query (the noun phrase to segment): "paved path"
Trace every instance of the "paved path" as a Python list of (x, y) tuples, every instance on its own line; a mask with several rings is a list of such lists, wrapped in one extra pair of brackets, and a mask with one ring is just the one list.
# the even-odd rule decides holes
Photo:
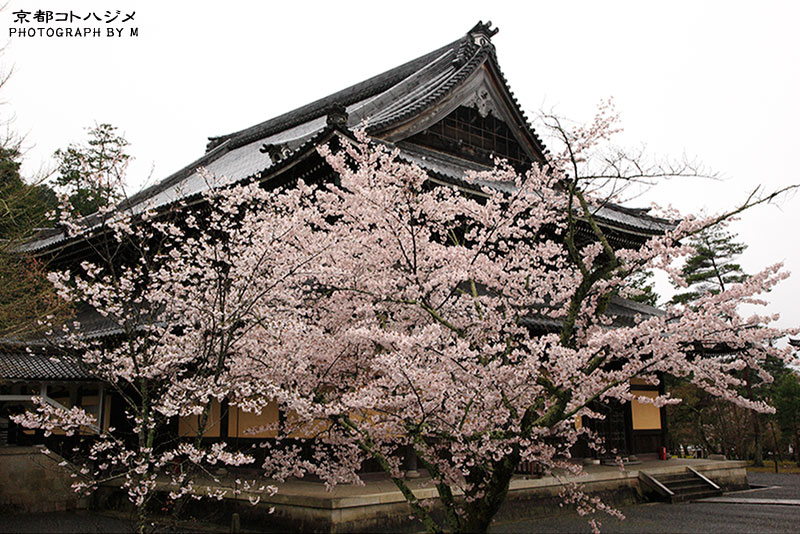
[(794, 499), (760, 499), (733, 497), (714, 497), (701, 500), (697, 502), (708, 503), (735, 504), (747, 504), (770, 505), (795, 506), (800, 506), (800, 500)]
[(762, 488), (728, 494), (743, 498), (760, 499), (764, 498), (787, 499), (800, 499), (800, 474), (785, 474), (763, 473), (752, 472), (748, 474), (748, 482), (753, 486), (766, 486)]
[[(650, 504), (621, 508), (626, 517), (624, 521), (609, 518), (604, 520), (600, 531), (606, 534), (617, 533), (650, 533), (654, 534), (675, 533), (697, 534), (718, 533), (743, 534), (781, 534), (797, 532), (800, 524), (800, 507), (794, 507), (759, 505), (735, 505), (708, 503), (686, 503), (673, 505), (663, 504)], [(564, 516), (498, 526), (492, 529), (493, 533), (587, 533), (592, 532), (587, 521), (576, 516)]]
[[(745, 534), (782, 534), (800, 532), (800, 475), (789, 474), (749, 473), (748, 478), (750, 483), (767, 487), (760, 489), (729, 493), (721, 498), (704, 500), (700, 502), (673, 504), (654, 503), (620, 508), (627, 518), (623, 522), (610, 517), (600, 518), (602, 522), (601, 530), (604, 534), (625, 533), (650, 533), (654, 534), (673, 533), (699, 534), (716, 533)], [(585, 519), (573, 514), (563, 514), (556, 516), (508, 524), (497, 525), (492, 529), (492, 533), (590, 533), (591, 529)], [(712, 502), (718, 499), (728, 499), (730, 502)]]

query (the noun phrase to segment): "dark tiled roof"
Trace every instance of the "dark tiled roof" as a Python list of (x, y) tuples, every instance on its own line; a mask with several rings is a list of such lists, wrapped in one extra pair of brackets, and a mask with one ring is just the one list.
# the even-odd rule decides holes
[[(398, 92), (404, 94), (419, 85), (424, 85), (447, 69), (459, 46), (469, 36), (465, 36), (436, 50), (383, 73), (296, 109), (243, 130), (220, 136), (210, 138), (205, 155), (177, 173), (131, 197), (128, 203), (133, 204), (155, 196), (171, 187), (186, 181), (199, 166), (207, 166), (211, 170), (210, 165), (230, 153), (237, 153), (237, 160), (245, 157), (240, 149), (246, 146), (249, 157), (254, 157), (262, 167), (250, 171), (266, 169), (275, 163), (268, 156), (253, 154), (265, 142), (288, 144), (290, 149), (295, 149), (306, 140), (324, 128), (326, 114), (335, 105), (345, 106), (350, 116), (349, 124), (354, 127), (383, 109), (374, 102), (381, 99), (385, 105), (396, 102)], [(218, 175), (237, 171), (227, 166), (215, 170)], [(245, 176), (239, 175), (228, 178), (239, 179)]]
[(390, 70), (284, 114), (238, 132), (210, 138), (208, 149), (213, 149), (229, 139), (236, 147), (274, 134), (326, 115), (329, 108), (336, 104), (349, 106), (379, 94), (398, 84), (427, 66), (439, 58), (453, 56), (453, 51), (465, 38), (461, 38), (438, 49)]
[[(367, 129), (371, 132), (378, 132), (417, 114), (440, 100), (476, 70), (491, 54), (491, 47), (469, 44), (456, 50), (451, 49), (429, 65), (381, 96), (383, 106), (367, 118)], [(463, 64), (458, 58), (462, 53), (465, 57)]]
[[(53, 347), (59, 343), (58, 334), (51, 337), (28, 338), (24, 339), (6, 338), (0, 340), (0, 380), (64, 380), (91, 379), (92, 377), (80, 363), (72, 357), (56, 351)], [(80, 309), (72, 320), (79, 323), (83, 339), (94, 340), (121, 334), (125, 331), (117, 322), (100, 314), (91, 307), (85, 306)]]
[[(494, 32), (488, 24), (479, 23), (463, 37), (416, 59), (299, 108), (246, 129), (211, 139), (206, 154), (189, 165), (158, 183), (134, 195), (122, 204), (125, 208), (136, 210), (138, 206), (155, 208), (198, 193), (210, 187), (196, 171), (201, 165), (217, 177), (225, 177), (228, 184), (276, 167), (279, 162), (260, 150), (264, 144), (281, 146), (293, 153), (326, 128), (325, 116), (334, 104), (344, 105), (349, 117), (347, 126), (352, 128), (363, 124), (371, 132), (383, 130), (392, 125), (409, 119), (441, 99), (489, 58), (494, 62), (494, 48), (489, 39)], [(46, 231), (21, 248), (30, 251), (44, 249), (65, 241), (63, 232)], [(91, 220), (87, 220), (87, 227), (91, 227)]]
[[(219, 179), (219, 185), (235, 182), (263, 173), (273, 173), (327, 129), (326, 115), (335, 104), (345, 107), (348, 117), (346, 127), (353, 128), (362, 125), (375, 136), (404, 124), (435, 106), (484, 65), (499, 81), (499, 89), (512, 103), (512, 110), (521, 132), (543, 154), (546, 150), (528, 122), (500, 70), (490, 38), (497, 31), (480, 22), (463, 37), (409, 62), (284, 114), (240, 131), (211, 138), (205, 154), (179, 171), (124, 201), (121, 207), (135, 212), (167, 205), (181, 199), (193, 197), (212, 186), (196, 170), (202, 166)], [(60, 244), (68, 240), (63, 232), (50, 230), (42, 233), (20, 248), (27, 251), (41, 251)], [(618, 218), (622, 228), (649, 228), (650, 222), (644, 217), (623, 213)], [(91, 217), (84, 222), (90, 231), (95, 223)], [(271, 145), (275, 151), (261, 151), (264, 145)], [(275, 156), (280, 152), (289, 155), (282, 158)]]
[(77, 316), (75, 320), (80, 323), (80, 329), (85, 339), (95, 339), (119, 334), (123, 332), (123, 328), (115, 321), (98, 313), (96, 310), (86, 307)]
[[(613, 294), (603, 314), (603, 315), (613, 318), (613, 326), (617, 327), (632, 326), (636, 317), (646, 318), (651, 317), (656, 317), (665, 315), (664, 311), (660, 309), (646, 304), (640, 303), (614, 295)], [(548, 317), (546, 311), (525, 317), (522, 322), (526, 325), (537, 330), (545, 332), (557, 332), (562, 326), (562, 320)]]
[[(120, 334), (124, 332), (123, 328), (114, 320), (103, 316), (90, 306), (84, 305), (79, 310), (69, 321), (70, 323), (75, 322), (79, 323), (83, 338), (88, 340), (101, 338)], [(59, 342), (59, 333), (52, 336), (37, 335), (26, 337), (8, 337), (0, 339), (0, 347), (7, 346), (20, 346), (43, 347)]]
[(604, 314), (611, 316), (632, 319), (637, 316), (647, 317), (650, 316), (663, 316), (667, 313), (657, 307), (627, 299), (615, 295), (612, 296)]
[(93, 378), (76, 360), (66, 356), (55, 357), (44, 353), (28, 353), (23, 347), (0, 346), (0, 380), (84, 380)]

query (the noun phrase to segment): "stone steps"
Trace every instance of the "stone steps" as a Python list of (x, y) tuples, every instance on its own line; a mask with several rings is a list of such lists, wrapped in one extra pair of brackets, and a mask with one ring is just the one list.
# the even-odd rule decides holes
[(692, 501), (712, 497), (719, 497), (723, 491), (713, 483), (704, 478), (692, 470), (688, 469), (684, 472), (672, 474), (653, 474), (641, 473), (640, 478), (651, 491), (659, 495), (662, 499), (672, 503)]

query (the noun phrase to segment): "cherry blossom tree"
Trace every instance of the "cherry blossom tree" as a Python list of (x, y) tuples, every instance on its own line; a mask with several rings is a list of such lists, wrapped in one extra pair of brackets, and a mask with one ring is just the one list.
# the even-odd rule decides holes
[[(212, 177), (203, 203), (174, 206), (175, 219), (165, 209), (127, 212), (104, 207), (95, 225), (64, 223), (95, 252), (93, 259), (51, 278), (65, 299), (84, 302), (121, 326), (122, 334), (116, 344), (87, 340), (78, 325), (59, 341), (124, 398), (134, 433), (130, 440), (106, 431), (93, 443), (80, 489), (91, 489), (106, 478), (120, 476), (134, 503), (143, 510), (156, 489), (168, 487), (174, 497), (192, 494), (196, 471), (174, 470), (177, 459), (203, 470), (214, 463), (243, 464), (254, 458), (202, 440), (213, 400), (225, 399), (242, 410), (258, 412), (277, 402), (283, 415), (262, 468), (275, 480), (314, 473), (330, 485), (359, 482), (358, 470), (365, 459), (374, 460), (390, 476), (428, 532), (485, 532), (503, 503), (516, 467), (522, 462), (579, 473), (569, 454), (579, 437), (602, 449), (601, 438), (575, 418), (602, 419), (598, 406), (635, 400), (660, 406), (678, 401), (667, 394), (654, 399), (632, 395), (629, 381), (635, 377), (656, 383), (660, 373), (683, 377), (712, 394), (753, 410), (768, 411), (768, 405), (741, 397), (735, 371), (747, 368), (760, 375), (767, 355), (786, 360), (791, 354), (768, 343), (787, 332), (771, 326), (775, 315), (739, 316), (739, 304), (764, 304), (761, 295), (787, 276), (779, 264), (695, 301), (692, 309), (670, 304), (663, 313), (621, 323), (605, 312), (612, 295), (628, 295), (629, 278), (645, 270), (660, 270), (679, 280), (675, 260), (692, 252), (680, 241), (776, 195), (752, 196), (731, 212), (704, 219), (665, 211), (662, 233), (631, 249), (613, 241), (596, 214), (611, 200), (590, 187), (599, 180), (658, 176), (622, 158), (598, 157), (615, 128), (613, 111), (603, 108), (591, 125), (571, 132), (554, 123), (566, 149), (523, 174), (500, 162), (494, 171), (468, 175), (469, 188), (435, 184), (423, 169), (400, 160), (397, 153), (360, 135), (338, 137), (338, 148), (322, 147), (319, 151), (339, 178), (333, 183), (297, 184), (271, 192), (256, 182), (229, 185)], [(404, 478), (401, 450), (413, 451), (437, 488), (441, 517), (416, 497)], [(82, 410), (58, 411), (43, 405), (20, 420), (26, 426), (73, 431), (92, 422)], [(166, 441), (158, 439), (171, 418), (190, 415), (199, 417), (199, 432), (194, 440)], [(567, 485), (563, 496), (583, 514), (613, 509)]]
[[(549, 472), (559, 467), (576, 474), (581, 468), (570, 462), (570, 449), (582, 435), (598, 449), (604, 445), (585, 425), (576, 429), (575, 418), (601, 419), (597, 406), (635, 400), (660, 406), (680, 401), (666, 394), (653, 399), (632, 395), (629, 382), (635, 377), (657, 384), (660, 373), (683, 377), (712, 394), (753, 410), (766, 411), (769, 407), (741, 396), (733, 371), (747, 368), (763, 376), (762, 364), (767, 355), (788, 359), (789, 351), (771, 347), (769, 341), (786, 333), (769, 326), (775, 315), (739, 316), (740, 303), (765, 304), (759, 297), (788, 275), (777, 264), (715, 295), (704, 295), (692, 309), (669, 305), (662, 315), (636, 317), (632, 324), (620, 325), (604, 311), (612, 294), (626, 294), (628, 278), (650, 268), (680, 278), (673, 261), (691, 252), (680, 241), (775, 195), (752, 197), (730, 212), (711, 218), (680, 217), (670, 210), (664, 232), (636, 248), (615, 246), (594, 214), (609, 200), (592, 195), (584, 180), (602, 178), (605, 171), (585, 167), (598, 160), (596, 152), (613, 131), (613, 113), (603, 109), (592, 125), (570, 133), (563, 129), (566, 151), (521, 175), (502, 163), (494, 172), (471, 174), (472, 193), (446, 186), (431, 186), (431, 179), (421, 168), (401, 162), (396, 152), (361, 137), (338, 151), (320, 150), (341, 181), (309, 189), (309, 208), (318, 213), (316, 234), (331, 241), (305, 284), (305, 302), (295, 311), (294, 325), (273, 334), (278, 342), (264, 347), (253, 342), (251, 355), (259, 355), (250, 372), (263, 383), (290, 385), (283, 408), (301, 425), (322, 421), (309, 443), (323, 462), (302, 462), (298, 447), (278, 449), (267, 460), (268, 472), (286, 476), (312, 472), (332, 483), (350, 480), (361, 458), (375, 459), (396, 484), (427, 531), (485, 532), (505, 499), (513, 473), (520, 462), (530, 462)], [(440, 521), (406, 484), (397, 450), (412, 449), (437, 488), (444, 519)], [(564, 496), (583, 514), (612, 509), (570, 487)], [(536, 329), (537, 318), (557, 326), (551, 331)], [(611, 177), (625, 178), (617, 160)]]
[[(115, 393), (130, 423), (126, 428), (104, 428), (89, 441), (76, 468), (75, 490), (87, 493), (118, 478), (138, 511), (138, 527), (141, 532), (151, 524), (151, 501), (158, 492), (167, 493), (171, 501), (208, 496), (220, 498), (251, 487), (268, 493), (275, 488), (249, 482), (227, 489), (211, 471), (216, 465), (241, 465), (253, 462), (253, 455), (228, 450), (224, 442), (209, 443), (206, 436), (211, 426), (212, 403), (226, 399), (259, 410), (258, 400), (281, 397), (273, 386), (237, 381), (230, 357), (250, 329), (263, 326), (261, 312), (264, 306), (280, 313), (303, 288), (284, 285), (308, 258), (289, 259), (292, 241), (308, 241), (310, 230), (297, 204), (302, 188), (274, 196), (255, 183), (220, 189), (214, 177), (205, 175), (210, 187), (196, 210), (182, 203), (161, 210), (105, 207), (92, 217), (75, 220), (69, 217), (73, 210), (61, 209), (61, 223), (73, 241), (81, 244), (85, 260), (71, 269), (51, 272), (49, 277), (62, 298), (111, 321), (118, 329), (112, 339), (94, 336), (78, 321), (62, 326), (43, 321), (47, 340), (57, 356), (75, 360)], [(93, 415), (76, 406), (66, 410), (34, 397), (35, 411), (14, 418), (22, 426), (75, 435), (99, 426)], [(193, 437), (180, 439), (175, 432), (177, 417), (197, 418)], [(194, 488), (199, 479), (216, 482), (220, 490), (202, 492)]]

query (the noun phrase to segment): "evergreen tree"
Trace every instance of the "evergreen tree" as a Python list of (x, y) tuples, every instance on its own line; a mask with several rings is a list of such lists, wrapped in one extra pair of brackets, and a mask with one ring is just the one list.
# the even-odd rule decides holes
[(655, 290), (655, 284), (652, 279), (653, 277), (653, 272), (649, 270), (647, 271), (638, 271), (631, 276), (628, 282), (628, 286), (636, 291), (636, 294), (629, 296), (630, 300), (652, 306), (657, 306), (660, 297)]
[(54, 154), (58, 161), (58, 175), (55, 182), (67, 195), (74, 214), (85, 216), (92, 214), (102, 207), (116, 204), (122, 197), (121, 185), (126, 165), (130, 157), (126, 152), (129, 142), (117, 133), (117, 128), (109, 124), (103, 123), (87, 129), (89, 138), (86, 144), (71, 144), (64, 150), (59, 149)]
[(686, 291), (676, 294), (672, 299), (673, 303), (689, 304), (700, 297), (708, 293), (717, 294), (726, 289), (730, 284), (744, 281), (748, 277), (736, 259), (746, 248), (746, 245), (735, 241), (735, 236), (723, 228), (712, 227), (696, 235), (689, 243), (697, 250), (687, 261), (682, 270), (682, 274), (689, 285)]
[[(672, 298), (672, 303), (679, 303), (691, 307), (694, 301), (707, 294), (717, 294), (729, 288), (731, 284), (745, 281), (748, 277), (737, 260), (738, 256), (748, 247), (744, 244), (736, 241), (735, 236), (723, 228), (712, 227), (698, 234), (689, 241), (695, 249), (695, 253), (689, 257), (682, 269), (682, 273), (688, 285), (685, 291), (677, 294)], [(674, 410), (678, 420), (684, 419), (691, 414), (697, 414), (712, 407), (730, 410), (728, 406), (707, 395), (704, 401), (695, 405), (687, 404)], [(752, 445), (754, 465), (763, 466), (763, 456), (761, 434), (761, 421), (760, 414), (752, 412)], [(753, 391), (755, 377), (751, 375), (750, 368), (745, 368), (742, 375), (745, 385), (744, 395), (751, 400), (762, 399), (770, 395), (762, 388), (758, 391)], [(708, 439), (704, 432), (700, 432), (703, 441), (708, 444)], [(710, 423), (705, 425), (698, 423), (697, 428), (714, 426)], [(724, 435), (720, 434), (721, 441), (730, 441)], [(722, 448), (727, 449), (730, 444), (722, 443)], [(713, 419), (720, 419), (717, 414)], [(701, 417), (699, 414), (691, 417)]]
[(57, 206), (56, 196), (53, 190), (45, 184), (28, 184), (20, 176), (19, 149), (15, 146), (0, 147), (0, 239), (6, 246), (26, 237), (36, 228), (51, 224), (49, 215)]
[(18, 251), (18, 245), (33, 234), (36, 228), (51, 224), (50, 215), (57, 206), (56, 196), (52, 189), (44, 184), (27, 184), (20, 175), (19, 150), (17, 144), (7, 140), (7, 145), (0, 147), (0, 336), (22, 335), (43, 315), (60, 315), (65, 312), (64, 303), (58, 299), (52, 286), (46, 278), (42, 264), (28, 255)]
[(791, 444), (798, 465), (800, 465), (800, 378), (795, 372), (786, 372), (776, 383), (773, 400), (776, 411), (775, 417), (781, 430), (782, 438), (786, 444)]

